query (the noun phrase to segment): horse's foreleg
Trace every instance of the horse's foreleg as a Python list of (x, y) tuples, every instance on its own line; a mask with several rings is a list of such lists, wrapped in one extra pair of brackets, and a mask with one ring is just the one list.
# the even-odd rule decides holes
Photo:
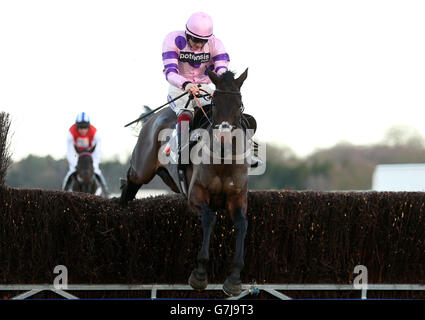
[(122, 186), (122, 191), (119, 203), (120, 203), (121, 206), (125, 206), (129, 203), (128, 202), (134, 199), (138, 191), (142, 185), (143, 184), (138, 184), (131, 181), (130, 171), (131, 169), (130, 167), (127, 173), (127, 179), (126, 183)]
[(234, 213), (234, 223), (236, 238), (236, 246), (235, 255), (233, 261), (233, 269), (231, 274), (226, 280), (223, 286), (225, 293), (232, 296), (238, 296), (241, 292), (241, 286), (240, 273), (244, 266), (244, 260), (243, 256), (244, 250), (244, 242), (248, 224), (244, 210), (242, 208), (238, 208)]
[(201, 216), (201, 221), (202, 225), (203, 235), (202, 245), (199, 253), (197, 258), (198, 266), (193, 271), (189, 279), (189, 283), (194, 289), (201, 290), (205, 289), (207, 285), (207, 274), (206, 269), (209, 259), (210, 237), (215, 225), (216, 221), (216, 214), (210, 208), (208, 204), (205, 201), (202, 205)]
[(216, 221), (216, 215), (205, 202), (202, 207), (202, 213), (201, 217), (203, 234), (203, 240), (201, 249), (198, 255), (198, 268), (197, 270), (199, 275), (206, 275), (206, 265), (209, 260), (209, 253), (210, 237), (215, 225)]

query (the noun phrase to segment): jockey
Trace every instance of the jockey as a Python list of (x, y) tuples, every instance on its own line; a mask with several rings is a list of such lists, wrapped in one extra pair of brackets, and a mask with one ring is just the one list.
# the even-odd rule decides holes
[[(170, 84), (168, 94), (168, 101), (169, 101), (186, 91), (192, 94), (198, 93), (199, 89), (198, 85), (209, 93), (213, 93), (212, 88), (208, 85), (211, 81), (208, 76), (206, 70), (214, 71), (219, 75), (226, 71), (230, 60), (228, 55), (221, 41), (213, 35), (213, 23), (211, 17), (205, 13), (198, 12), (191, 15), (187, 22), (185, 31), (175, 31), (168, 34), (165, 38), (162, 49), (162, 56), (164, 67), (163, 71), (166, 78)], [(193, 117), (195, 102), (193, 99), (186, 107), (189, 98), (182, 98), (170, 103), (170, 108), (177, 114), (177, 120), (175, 132), (177, 136), (177, 148), (178, 156), (180, 159), (181, 147), (181, 127), (183, 121), (190, 121)], [(210, 104), (210, 100), (207, 97), (199, 99), (201, 105)], [(169, 153), (170, 145), (164, 152)]]
[(69, 165), (69, 170), (63, 181), (63, 190), (68, 191), (71, 183), (71, 175), (76, 172), (76, 169), (78, 161), (78, 154), (76, 149), (81, 150), (90, 149), (94, 147), (92, 154), (94, 172), (98, 182), (99, 182), (105, 196), (109, 196), (109, 191), (105, 180), (99, 167), (99, 164), (101, 160), (101, 151), (100, 138), (96, 128), (90, 124), (89, 116), (84, 112), (77, 114), (75, 123), (69, 128), (67, 139), (67, 158)]
[[(168, 34), (163, 42), (162, 51), (162, 58), (164, 66), (163, 72), (167, 80), (170, 84), (168, 92), (168, 102), (186, 91), (192, 94), (202, 93), (199, 89), (201, 88), (212, 95), (214, 90), (208, 85), (212, 82), (207, 73), (207, 69), (216, 72), (218, 76), (227, 71), (230, 59), (221, 41), (213, 35), (213, 23), (211, 17), (207, 14), (202, 12), (198, 12), (191, 15), (186, 24), (186, 30), (172, 32)], [(177, 114), (177, 123), (173, 135), (177, 135), (177, 146), (178, 158), (180, 158), (182, 145), (181, 144), (181, 132), (182, 122), (189, 121), (193, 118), (194, 108), (197, 105), (194, 99), (188, 103), (188, 98), (185, 97), (170, 103), (170, 108)], [(211, 103), (209, 97), (203, 97), (198, 100), (202, 106), (207, 105)], [(171, 146), (169, 143), (164, 152), (169, 155)]]

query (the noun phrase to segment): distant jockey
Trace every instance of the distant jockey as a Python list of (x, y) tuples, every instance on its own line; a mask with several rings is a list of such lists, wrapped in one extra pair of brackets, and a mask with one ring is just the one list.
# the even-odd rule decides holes
[(69, 170), (63, 181), (63, 190), (68, 191), (70, 187), (72, 174), (75, 173), (79, 157), (76, 148), (79, 150), (92, 149), (90, 148), (95, 147), (92, 153), (93, 165), (94, 170), (97, 180), (101, 186), (104, 195), (108, 197), (109, 193), (107, 185), (99, 166), (101, 159), (101, 149), (100, 138), (96, 128), (90, 124), (90, 117), (84, 112), (77, 114), (75, 123), (69, 129), (67, 137), (67, 158), (69, 165)]
[[(164, 66), (163, 72), (167, 80), (170, 84), (168, 94), (168, 102), (186, 91), (192, 94), (203, 93), (198, 89), (202, 88), (212, 95), (214, 90), (209, 85), (211, 81), (207, 73), (207, 69), (220, 75), (226, 71), (230, 60), (229, 56), (220, 40), (213, 35), (213, 23), (211, 17), (207, 14), (202, 12), (198, 12), (191, 15), (186, 24), (186, 29), (182, 31), (175, 31), (168, 34), (163, 42), (162, 51), (162, 58)], [(170, 107), (177, 114), (177, 123), (173, 134), (177, 139), (177, 149), (178, 157), (180, 160), (181, 148), (181, 129), (183, 121), (189, 121), (193, 118), (194, 108), (197, 105), (194, 99), (186, 106), (189, 97), (185, 97), (170, 103)], [(198, 99), (202, 106), (207, 105), (211, 103), (208, 97)], [(168, 144), (164, 151), (169, 155), (171, 146)], [(258, 159), (253, 158), (252, 161), (258, 162)]]

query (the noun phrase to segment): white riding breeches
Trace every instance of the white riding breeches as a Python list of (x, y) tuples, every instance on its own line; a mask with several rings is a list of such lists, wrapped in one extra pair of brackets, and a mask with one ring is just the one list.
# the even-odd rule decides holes
[[(189, 98), (189, 94), (175, 101), (170, 103), (170, 107), (176, 114), (178, 117), (184, 110), (190, 110), (193, 116), (194, 109), (198, 104), (194, 98), (186, 107), (187, 102)], [(185, 91), (172, 85), (170, 85), (168, 93), (168, 101), (169, 101), (180, 95), (185, 92)], [(202, 106), (207, 105), (211, 103), (210, 97), (206, 96), (208, 97), (198, 98), (198, 100)], [(214, 91), (208, 84), (200, 84), (200, 88), (206, 91), (212, 95)], [(202, 90), (200, 93), (201, 95), (206, 94)]]

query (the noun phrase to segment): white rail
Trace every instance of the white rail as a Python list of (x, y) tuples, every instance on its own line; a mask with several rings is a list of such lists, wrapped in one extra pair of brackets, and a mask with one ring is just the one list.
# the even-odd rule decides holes
[[(193, 290), (189, 285), (175, 284), (172, 285), (160, 284), (127, 285), (123, 284), (104, 284), (100, 285), (86, 284), (70, 284), (65, 288), (57, 289), (54, 285), (48, 284), (13, 284), (9, 285), (0, 285), (0, 291), (27, 291), (12, 298), (16, 300), (25, 299), (38, 293), (44, 291), (51, 291), (67, 299), (79, 299), (79, 298), (65, 291), (151, 291), (151, 299), (157, 299), (157, 291), (189, 291)], [(264, 284), (260, 285), (254, 284), (244, 284), (242, 287), (242, 292), (239, 296), (227, 298), (231, 300), (237, 300), (249, 294), (257, 294), (262, 290), (270, 294), (279, 299), (288, 300), (292, 298), (278, 291), (361, 291), (361, 299), (367, 299), (367, 290), (380, 291), (425, 291), (425, 285), (413, 284), (368, 284), (366, 288), (355, 288), (354, 285), (332, 284)], [(222, 290), (222, 284), (209, 284), (205, 290)]]

